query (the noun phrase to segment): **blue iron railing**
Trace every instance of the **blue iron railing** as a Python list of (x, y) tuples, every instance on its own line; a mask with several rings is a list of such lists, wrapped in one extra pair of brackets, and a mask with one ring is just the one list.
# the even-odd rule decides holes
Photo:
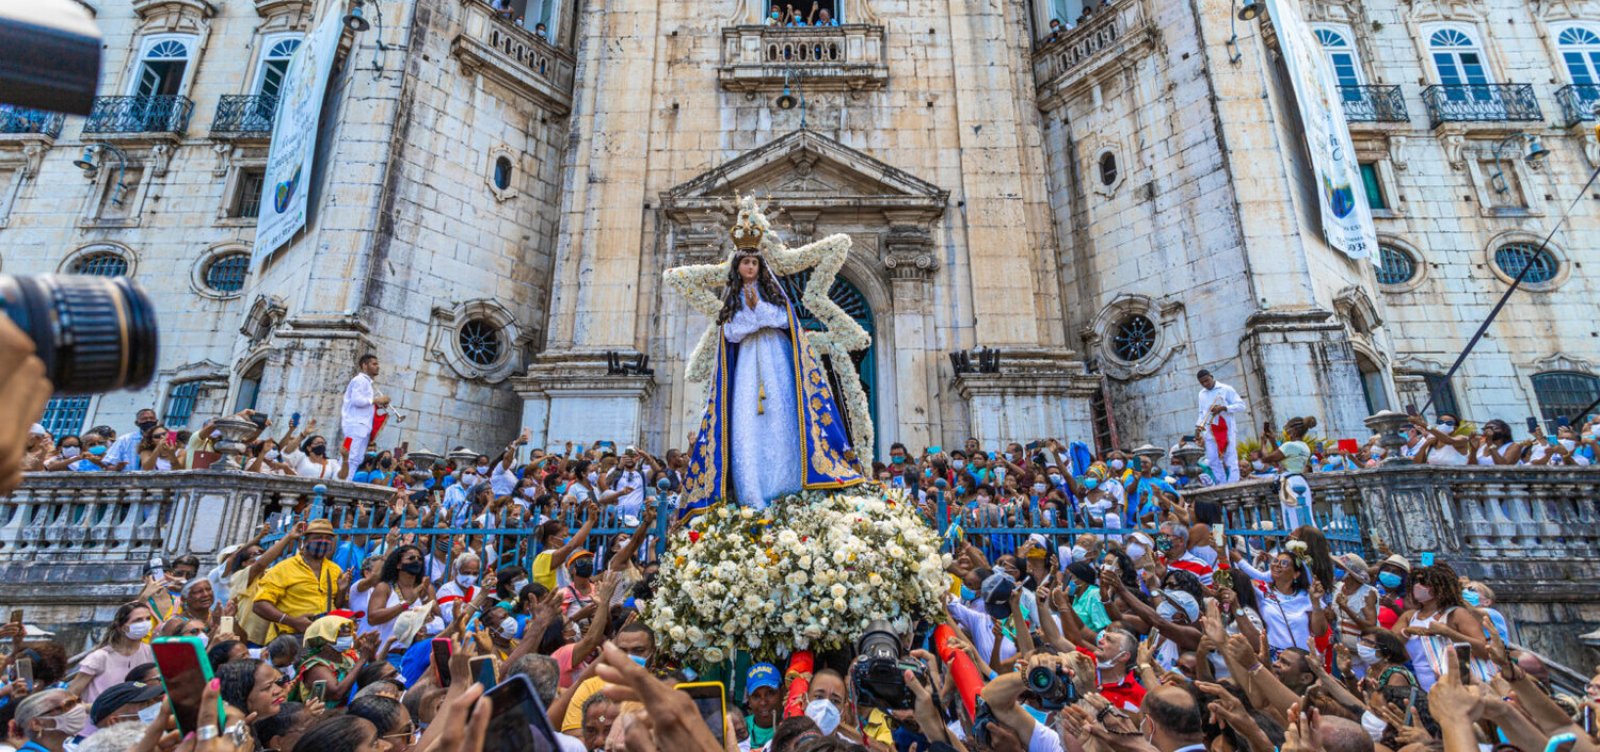
[(58, 137), (63, 126), (64, 116), (60, 113), (4, 106), (0, 106), (0, 133), (9, 134), (25, 134), (30, 133), (39, 134), (52, 138)]
[(1400, 85), (1361, 85), (1359, 86), (1340, 86), (1344, 114), (1348, 122), (1407, 122), (1409, 118)]
[(83, 133), (123, 133), (164, 132), (181, 133), (186, 130), (193, 110), (193, 102), (186, 97), (175, 95), (160, 95), (156, 96), (103, 96), (95, 98), (92, 111), (84, 127)]
[(273, 128), (278, 98), (274, 96), (264, 95), (225, 95), (220, 98), (214, 121), (211, 128), (212, 133), (237, 135), (250, 134), (270, 134)]
[(1596, 120), (1595, 109), (1600, 103), (1600, 85), (1592, 84), (1571, 84), (1556, 90), (1556, 98), (1562, 110), (1563, 126), (1570, 127), (1584, 121)]
[(1433, 128), (1445, 122), (1488, 121), (1535, 121), (1544, 119), (1532, 86), (1527, 84), (1453, 84), (1429, 86), (1423, 90), (1423, 97)]

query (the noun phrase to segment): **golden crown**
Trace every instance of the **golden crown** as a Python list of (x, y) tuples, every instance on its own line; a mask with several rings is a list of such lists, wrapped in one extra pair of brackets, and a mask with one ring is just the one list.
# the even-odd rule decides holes
[(750, 251), (758, 248), (764, 236), (764, 231), (757, 225), (747, 220), (731, 227), (729, 231), (730, 236), (736, 248), (742, 251)]

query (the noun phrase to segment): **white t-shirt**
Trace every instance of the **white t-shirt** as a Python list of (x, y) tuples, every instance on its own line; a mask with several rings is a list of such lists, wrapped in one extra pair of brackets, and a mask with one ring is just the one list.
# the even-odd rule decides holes
[(1033, 727), (1033, 731), (1028, 743), (1028, 752), (1063, 752), (1063, 746), (1059, 734), (1047, 725), (1036, 721)]
[(582, 741), (566, 733), (556, 732), (555, 737), (556, 741), (562, 752), (588, 752)]
[(519, 479), (514, 472), (514, 466), (508, 467), (502, 463), (495, 465), (490, 480), (492, 490), (495, 497), (513, 496)]
[[(957, 603), (952, 603), (949, 607), (950, 614), (972, 635), (975, 649), (987, 660), (994, 653), (994, 639), (992, 629), (992, 618), (985, 612), (969, 608)], [(999, 655), (1002, 661), (1017, 653), (1012, 639), (1002, 636)]]
[(647, 484), (645, 477), (638, 469), (630, 471), (626, 470), (620, 470), (614, 474), (614, 482), (610, 485), (615, 491), (625, 488), (633, 489), (617, 499), (617, 510), (620, 515), (627, 516), (639, 516), (644, 502), (644, 489)]
[(1269, 587), (1267, 592), (1260, 594), (1260, 614), (1266, 626), (1269, 645), (1278, 650), (1293, 648), (1306, 649), (1311, 640), (1309, 629), (1309, 617), (1312, 610), (1312, 602), (1307, 592), (1302, 590), (1286, 596), (1276, 592)]
[(297, 476), (324, 479), (338, 479), (341, 463), (337, 458), (327, 457), (325, 465), (319, 465), (311, 461), (310, 457), (305, 453), (297, 450), (283, 455), (283, 462), (294, 468)]

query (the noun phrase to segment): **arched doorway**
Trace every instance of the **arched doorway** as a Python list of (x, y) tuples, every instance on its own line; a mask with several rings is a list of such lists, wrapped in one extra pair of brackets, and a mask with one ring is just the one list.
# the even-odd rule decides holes
[[(873, 312), (864, 294), (855, 286), (841, 277), (836, 277), (829, 291), (829, 298), (857, 322), (870, 336), (874, 336)], [(825, 327), (800, 301), (812, 272), (807, 270), (781, 279), (786, 293), (793, 302), (801, 324), (805, 329), (819, 331)], [(876, 368), (873, 346), (851, 355), (868, 401), (869, 414), (877, 424)], [(823, 354), (824, 368), (828, 370), (830, 383), (835, 394), (841, 394), (830, 358)], [(845, 420), (847, 433), (850, 429), (848, 412), (841, 403), (841, 417)]]

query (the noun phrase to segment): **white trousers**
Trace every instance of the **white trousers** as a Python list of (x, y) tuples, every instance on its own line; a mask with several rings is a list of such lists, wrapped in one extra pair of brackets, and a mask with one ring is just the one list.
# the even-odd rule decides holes
[(350, 443), (347, 463), (352, 468), (351, 472), (363, 462), (370, 442), (370, 429), (362, 431), (358, 429), (353, 436), (347, 432), (345, 437)]
[(1219, 458), (1217, 444), (1208, 427), (1202, 431), (1205, 444), (1207, 465), (1211, 470), (1218, 484), (1239, 482), (1240, 478), (1240, 471), (1235, 441), (1230, 435), (1228, 445)]

